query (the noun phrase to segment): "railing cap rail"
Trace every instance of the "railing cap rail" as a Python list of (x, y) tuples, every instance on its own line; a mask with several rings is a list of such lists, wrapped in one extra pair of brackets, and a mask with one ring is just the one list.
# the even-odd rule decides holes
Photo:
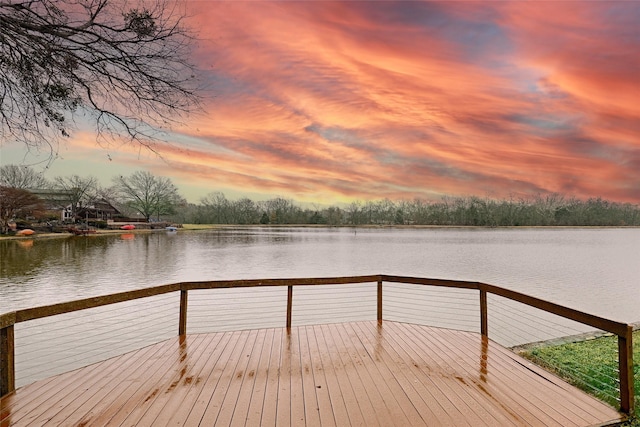
[(14, 325), (16, 322), (16, 313), (14, 310), (13, 312), (9, 312), (2, 314), (0, 314), (0, 329), (10, 326)]
[(531, 306), (550, 313), (612, 333), (622, 337), (628, 337), (629, 324), (612, 320), (591, 314), (555, 303), (508, 289), (484, 283), (479, 283), (479, 289), (491, 294), (496, 295)]
[(286, 278), (198, 281), (182, 282), (100, 296), (50, 305), (18, 310), (0, 315), (0, 329), (16, 323), (121, 302), (183, 290), (212, 289), (242, 287), (303, 286), (318, 285), (352, 284), (382, 281), (386, 282), (424, 285), (466, 289), (474, 289), (497, 295), (615, 334), (624, 337), (628, 336), (629, 324), (600, 317), (531, 296), (497, 286), (479, 282), (377, 274), (378, 275), (347, 276), (308, 278)]

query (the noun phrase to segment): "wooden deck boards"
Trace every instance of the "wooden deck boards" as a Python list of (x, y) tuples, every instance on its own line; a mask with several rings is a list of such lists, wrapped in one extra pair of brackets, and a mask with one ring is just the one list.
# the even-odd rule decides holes
[(386, 321), (380, 326), (375, 322), (363, 322), (293, 327), (289, 333), (283, 328), (194, 335), (169, 340), (99, 363), (25, 386), (0, 400), (0, 426), (162, 426), (166, 425), (211, 426), (395, 426), (523, 426), (589, 426), (621, 421), (622, 416), (613, 409), (538, 368), (509, 351), (477, 334)]

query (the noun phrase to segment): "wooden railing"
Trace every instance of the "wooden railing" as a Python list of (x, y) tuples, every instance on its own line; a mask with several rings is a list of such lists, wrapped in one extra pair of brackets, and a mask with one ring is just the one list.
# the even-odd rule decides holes
[(184, 282), (90, 298), (46, 306), (19, 310), (0, 315), (0, 397), (15, 390), (15, 355), (14, 324), (22, 322), (127, 301), (168, 293), (180, 292), (180, 307), (178, 323), (178, 335), (187, 334), (188, 291), (199, 289), (288, 286), (285, 327), (290, 328), (292, 324), (293, 288), (297, 286), (308, 286), (367, 283), (377, 283), (377, 321), (383, 322), (383, 282), (454, 288), (469, 289), (479, 291), (480, 307), (480, 330), (482, 335), (489, 336), (489, 320), (487, 300), (487, 294), (497, 295), (617, 335), (618, 341), (620, 411), (628, 414), (634, 411), (633, 355), (632, 350), (632, 326), (579, 311), (521, 293), (484, 283), (385, 275), (370, 275), (346, 277), (274, 279), (254, 280), (228, 280), (193, 282)]

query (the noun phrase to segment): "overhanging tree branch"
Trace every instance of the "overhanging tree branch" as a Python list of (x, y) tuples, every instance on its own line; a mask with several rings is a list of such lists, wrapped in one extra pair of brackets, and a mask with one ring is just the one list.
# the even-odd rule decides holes
[(98, 143), (123, 137), (151, 148), (160, 133), (180, 121), (190, 112), (199, 107), (194, 66), (188, 60), (189, 50), (193, 37), (184, 24), (184, 13), (180, 13), (179, 4), (172, 0), (13, 0), (0, 3), (0, 138), (22, 142), (31, 148), (56, 147), (60, 137), (70, 135), (74, 127), (74, 117), (80, 113), (89, 118), (95, 129)]

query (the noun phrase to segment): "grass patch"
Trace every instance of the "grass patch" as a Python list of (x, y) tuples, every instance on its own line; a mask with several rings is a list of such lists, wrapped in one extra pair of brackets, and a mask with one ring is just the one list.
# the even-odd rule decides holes
[[(607, 336), (573, 343), (535, 348), (521, 353), (521, 355), (541, 366), (555, 373), (564, 379), (585, 391), (619, 409), (618, 376), (618, 341), (616, 336)], [(623, 425), (628, 426), (640, 427), (640, 331), (634, 331), (633, 338), (634, 378), (635, 396), (635, 417)]]
[(183, 224), (182, 227), (185, 230), (205, 230), (210, 229), (223, 228), (219, 225), (211, 224)]

